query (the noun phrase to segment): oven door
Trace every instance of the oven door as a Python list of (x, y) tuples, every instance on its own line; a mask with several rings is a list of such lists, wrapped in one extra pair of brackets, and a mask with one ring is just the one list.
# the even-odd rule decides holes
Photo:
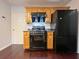
[(30, 43), (31, 45), (31, 49), (36, 49), (34, 50), (39, 49), (37, 50), (42, 49), (46, 49), (46, 39), (45, 35), (31, 35), (31, 39)]

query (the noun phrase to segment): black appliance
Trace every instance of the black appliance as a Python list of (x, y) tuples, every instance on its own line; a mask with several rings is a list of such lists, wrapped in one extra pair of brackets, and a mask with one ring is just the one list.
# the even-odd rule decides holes
[(46, 40), (47, 42), (46, 38), (46, 34), (45, 27), (43, 26), (34, 26), (32, 29), (32, 31), (30, 31), (30, 38), (31, 42), (30, 40), (30, 46), (31, 50), (45, 50), (46, 48)]
[(55, 51), (59, 51), (68, 52), (76, 52), (77, 50), (77, 31), (78, 27), (77, 29), (78, 25), (78, 17), (77, 13), (78, 15), (77, 10), (58, 10), (52, 15), (56, 17), (56, 18), (52, 19), (57, 21), (55, 21), (56, 23), (55, 32), (54, 41), (55, 43), (54, 44), (55, 46), (54, 47)]

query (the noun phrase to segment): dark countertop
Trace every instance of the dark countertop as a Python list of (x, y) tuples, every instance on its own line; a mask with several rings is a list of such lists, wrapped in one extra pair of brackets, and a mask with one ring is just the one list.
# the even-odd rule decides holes
[[(52, 29), (47, 29), (44, 31), (49, 31), (54, 32), (56, 30)], [(24, 32), (31, 31), (33, 30), (24, 30)]]

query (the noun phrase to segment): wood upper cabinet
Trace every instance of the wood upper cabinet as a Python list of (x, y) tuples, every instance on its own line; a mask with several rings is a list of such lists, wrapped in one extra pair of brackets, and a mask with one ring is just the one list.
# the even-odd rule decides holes
[(53, 8), (49, 7), (28, 7), (26, 8), (25, 9), (25, 16), (26, 14), (25, 19), (26, 23), (30, 24), (31, 22), (32, 24), (32, 18), (31, 13), (34, 12), (45, 12), (47, 16), (46, 15), (45, 23), (51, 23), (51, 15), (55, 10)]
[(28, 12), (24, 15), (27, 15), (25, 17), (25, 21), (27, 24), (31, 24), (32, 23), (32, 19), (31, 14), (32, 13)]
[(24, 31), (24, 49), (29, 49), (30, 47), (30, 32), (26, 31)]
[(54, 32), (51, 31), (47, 32), (47, 49), (53, 49), (53, 33)]

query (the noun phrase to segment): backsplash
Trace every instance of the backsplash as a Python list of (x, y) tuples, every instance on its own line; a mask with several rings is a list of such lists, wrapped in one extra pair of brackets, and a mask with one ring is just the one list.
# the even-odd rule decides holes
[(45, 23), (43, 22), (36, 22), (32, 23), (32, 26), (45, 26)]
[[(36, 24), (37, 27), (37, 25), (40, 26), (45, 26), (45, 29), (51, 29), (50, 24), (42, 23), (44, 24), (38, 23), (40, 24)], [(26, 29), (26, 30), (31, 29), (32, 29), (33, 25), (36, 25), (34, 24), (27, 24)]]

